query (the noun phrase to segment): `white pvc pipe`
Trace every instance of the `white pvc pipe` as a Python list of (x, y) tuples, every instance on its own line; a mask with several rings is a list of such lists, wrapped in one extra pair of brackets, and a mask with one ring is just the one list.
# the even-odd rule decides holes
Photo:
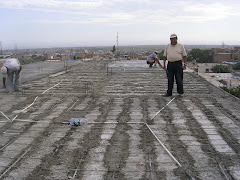
[(16, 115), (12, 120), (12, 122), (17, 118), (19, 114), (27, 109), (32, 106), (35, 102), (37, 100), (38, 96), (34, 99), (33, 103), (32, 103), (28, 106), (22, 110), (21, 109), (20, 113)]
[(36, 123), (40, 122), (49, 123), (49, 121), (38, 121), (27, 119), (15, 119), (15, 121), (22, 122), (36, 122)]
[(175, 97), (170, 101), (169, 101), (167, 105), (166, 105), (159, 111), (150, 119), (153, 120), (162, 110), (172, 102), (175, 98)]
[(61, 83), (63, 81), (59, 82), (60, 83), (56, 84), (53, 86), (44, 91), (42, 94), (44, 94), (48, 91)]
[[(177, 160), (166, 147), (159, 139), (151, 129), (147, 123), (145, 123), (145, 124), (156, 139), (161, 145), (170, 156), (178, 165), (179, 167), (184, 168), (182, 166)], [(192, 180), (195, 180), (192, 176), (187, 173), (186, 170), (184, 170), (187, 175), (191, 177)]]
[(165, 150), (172, 158), (179, 166), (179, 167), (183, 167), (182, 166), (177, 160), (166, 147), (159, 139), (151, 129), (147, 123), (144, 124), (148, 127), (148, 128), (152, 134), (153, 134), (156, 139), (161, 145)]
[(90, 124), (144, 124), (144, 122), (87, 122)]
[[(87, 124), (144, 124), (144, 122), (122, 122), (124, 123), (118, 122), (87, 122)], [(62, 122), (62, 124), (71, 124), (68, 122)]]
[(68, 110), (73, 108), (75, 105), (80, 99), (79, 97), (74, 103)]
[(0, 111), (3, 116), (8, 120), (11, 121), (11, 119), (10, 119), (1, 111)]
[[(34, 103), (32, 103), (28, 106), (22, 110), (21, 110), (19, 114), (18, 114), (11, 120), (12, 122), (18, 117), (20, 113), (24, 111), (33, 105), (36, 101), (38, 97), (39, 96), (35, 97), (34, 101), (32, 102)], [(61, 83), (62, 81), (58, 83), (44, 91), (42, 94), (44, 94), (48, 91)]]
[(9, 168), (5, 170), (3, 174), (1, 174), (0, 179), (13, 167), (14, 167), (17, 162), (18, 164), (18, 161), (22, 159), (30, 150), (32, 148), (27, 149), (15, 162), (9, 167)]
[(34, 104), (38, 97), (38, 96), (34, 99), (33, 103), (28, 106), (19, 112), (22, 112), (29, 108), (30, 107)]
[(3, 146), (0, 150), (1, 151), (7, 147), (13, 140), (12, 138), (10, 141)]

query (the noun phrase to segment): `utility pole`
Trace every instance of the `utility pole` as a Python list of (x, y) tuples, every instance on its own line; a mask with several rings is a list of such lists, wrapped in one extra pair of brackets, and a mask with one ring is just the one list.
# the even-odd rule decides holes
[(1, 52), (1, 56), (2, 54), (2, 42), (0, 40)]
[(117, 33), (117, 48), (118, 46), (118, 31)]
[(225, 53), (225, 44), (223, 40), (222, 44), (222, 48)]
[(119, 54), (118, 45), (118, 31), (117, 33), (116, 39), (117, 43), (117, 47), (115, 48), (115, 44), (114, 46), (115, 50), (118, 50), (116, 52), (116, 56), (114, 56), (118, 59)]
[(19, 52), (18, 51), (18, 46), (16, 42), (15, 47), (15, 53)]

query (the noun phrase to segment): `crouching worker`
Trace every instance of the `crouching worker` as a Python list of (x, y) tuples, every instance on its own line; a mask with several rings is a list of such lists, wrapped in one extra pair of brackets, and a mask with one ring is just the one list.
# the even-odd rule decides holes
[(6, 88), (6, 92), (11, 92), (13, 87), (14, 87), (14, 91), (19, 91), (19, 81), (20, 73), (22, 69), (22, 65), (21, 67), (19, 60), (14, 58), (11, 58), (6, 60), (1, 69), (1, 70), (3, 77), (3, 87)]
[(147, 64), (149, 64), (149, 67), (152, 67), (153, 64), (156, 64), (154, 65), (159, 64), (160, 68), (161, 67), (163, 66), (161, 65), (159, 60), (157, 56), (158, 53), (155, 51), (154, 53), (148, 56), (147, 60)]

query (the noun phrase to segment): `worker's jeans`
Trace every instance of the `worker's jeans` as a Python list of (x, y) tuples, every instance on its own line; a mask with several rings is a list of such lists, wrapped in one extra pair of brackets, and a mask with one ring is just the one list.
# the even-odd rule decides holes
[(168, 62), (167, 69), (168, 84), (168, 88), (167, 93), (168, 95), (172, 95), (172, 91), (174, 83), (174, 78), (175, 76), (177, 87), (177, 91), (179, 94), (183, 94), (184, 93), (183, 88), (183, 73), (182, 60), (178, 60), (180, 61), (172, 62)]
[(19, 84), (19, 77), (18, 79), (17, 75), (19, 71), (11, 71), (13, 72), (9, 72), (8, 75), (6, 85), (6, 90), (7, 92), (11, 92), (12, 90), (13, 85), (14, 87), (14, 91), (18, 91), (19, 89), (18, 90)]

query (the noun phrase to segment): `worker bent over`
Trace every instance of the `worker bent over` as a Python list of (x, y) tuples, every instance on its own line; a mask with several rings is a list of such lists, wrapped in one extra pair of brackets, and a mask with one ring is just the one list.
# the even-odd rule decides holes
[(6, 92), (11, 92), (14, 85), (14, 91), (19, 91), (19, 81), (20, 73), (22, 69), (22, 65), (21, 67), (19, 60), (14, 58), (11, 58), (6, 60), (1, 69), (1, 70), (3, 77), (3, 87), (6, 88)]
[(154, 65), (159, 64), (160, 68), (161, 67), (163, 66), (161, 65), (159, 60), (157, 56), (158, 53), (155, 51), (154, 53), (148, 56), (147, 60), (147, 64), (149, 64), (149, 67), (152, 67), (153, 64), (156, 64)]

